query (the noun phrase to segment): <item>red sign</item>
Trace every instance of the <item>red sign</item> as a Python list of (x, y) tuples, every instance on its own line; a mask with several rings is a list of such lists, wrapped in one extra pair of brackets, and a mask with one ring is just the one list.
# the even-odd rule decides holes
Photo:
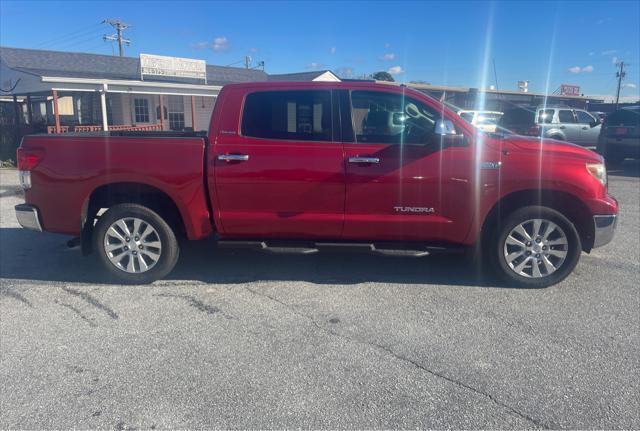
[(561, 87), (561, 95), (576, 96), (580, 96), (580, 86), (567, 84), (562, 84)]

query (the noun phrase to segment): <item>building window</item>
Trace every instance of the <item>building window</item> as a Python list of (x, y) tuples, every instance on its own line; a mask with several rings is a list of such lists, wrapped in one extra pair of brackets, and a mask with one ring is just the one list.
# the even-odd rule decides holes
[(168, 110), (169, 126), (171, 130), (183, 130), (185, 126), (184, 104), (184, 100), (183, 96), (169, 96), (168, 101)]
[(134, 101), (135, 123), (149, 123), (149, 106), (148, 99), (140, 98), (136, 98)]
[(245, 101), (242, 124), (242, 134), (247, 136), (270, 139), (284, 139), (302, 141), (331, 141), (332, 137), (331, 112), (331, 95), (329, 91), (308, 91), (285, 91), (259, 92), (248, 95)]

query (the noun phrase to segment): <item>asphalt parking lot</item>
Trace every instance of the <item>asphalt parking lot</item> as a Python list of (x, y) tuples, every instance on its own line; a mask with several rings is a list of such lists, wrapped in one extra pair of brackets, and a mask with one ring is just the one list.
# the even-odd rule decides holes
[(179, 267), (167, 279), (149, 286), (119, 286), (105, 280), (96, 261), (66, 247), (67, 237), (19, 229), (12, 207), (21, 201), (15, 171), (0, 170), (0, 429), (82, 428), (143, 429), (186, 428), (621, 428), (640, 429), (640, 164), (628, 160), (622, 169), (610, 172), (610, 190), (621, 202), (621, 216), (614, 242), (583, 257), (574, 274), (561, 284), (546, 289), (526, 290), (501, 287), (490, 280), (479, 280), (460, 256), (404, 258), (332, 253), (306, 256), (285, 256), (215, 248), (212, 242), (186, 244)]

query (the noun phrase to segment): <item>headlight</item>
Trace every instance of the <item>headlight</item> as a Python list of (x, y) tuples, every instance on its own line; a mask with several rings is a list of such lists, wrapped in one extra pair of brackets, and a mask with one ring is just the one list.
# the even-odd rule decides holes
[(597, 163), (591, 164), (587, 163), (586, 167), (589, 173), (593, 176), (605, 186), (607, 185), (607, 174), (605, 165), (602, 163)]

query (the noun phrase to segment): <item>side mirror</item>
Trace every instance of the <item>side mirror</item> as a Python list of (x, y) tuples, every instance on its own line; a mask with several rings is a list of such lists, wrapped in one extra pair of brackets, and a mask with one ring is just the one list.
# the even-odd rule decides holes
[(590, 127), (593, 128), (597, 126), (602, 124), (601, 121), (597, 120), (594, 121), (590, 123)]

